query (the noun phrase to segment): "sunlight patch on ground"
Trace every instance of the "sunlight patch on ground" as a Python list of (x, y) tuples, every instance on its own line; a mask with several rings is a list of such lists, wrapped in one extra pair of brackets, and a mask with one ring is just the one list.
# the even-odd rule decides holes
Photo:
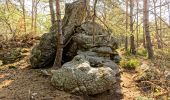
[(13, 81), (14, 80), (4, 80), (4, 81), (0, 83), (0, 89), (1, 89), (6, 86), (10, 85)]
[(4, 73), (6, 74), (0, 74), (0, 79), (2, 78), (6, 78), (4, 77), (11, 75), (8, 73)]

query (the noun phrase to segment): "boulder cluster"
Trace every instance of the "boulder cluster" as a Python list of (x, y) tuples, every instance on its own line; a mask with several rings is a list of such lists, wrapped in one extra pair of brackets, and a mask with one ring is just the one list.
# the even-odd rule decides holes
[[(84, 4), (79, 1), (78, 2), (74, 2), (70, 4), (66, 4), (65, 15), (63, 21), (62, 29), (64, 36), (63, 55), (62, 64), (63, 62), (62, 68), (52, 71), (52, 78), (51, 80), (54, 86), (61, 90), (63, 90), (71, 93), (93, 95), (105, 92), (105, 91), (112, 90), (116, 93), (120, 93), (120, 74), (118, 65), (114, 61), (119, 62), (120, 58), (116, 52), (118, 45), (115, 38), (101, 25), (97, 23), (89, 21), (88, 22), (84, 22), (86, 11)], [(56, 40), (57, 34), (56, 35), (57, 26), (53, 25), (50, 32), (43, 35), (40, 40), (40, 43), (35, 46), (32, 50), (30, 61), (33, 68), (40, 68), (47, 67), (53, 64), (55, 57), (57, 44)]]

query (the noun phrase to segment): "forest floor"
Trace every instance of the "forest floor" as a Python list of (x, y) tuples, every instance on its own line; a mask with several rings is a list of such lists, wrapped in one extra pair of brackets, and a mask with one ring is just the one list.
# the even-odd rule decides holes
[[(30, 49), (29, 48), (27, 53), (24, 53), (24, 55), (26, 55), (23, 59), (18, 62), (6, 65), (0, 67), (0, 100), (45, 100), (83, 100), (83, 98), (79, 96), (72, 95), (56, 89), (51, 85), (49, 76), (45, 76), (41, 73), (41, 69), (30, 69), (28, 62)], [(136, 84), (133, 80), (133, 76), (137, 73), (125, 72), (125, 70), (122, 74), (122, 84), (121, 82), (122, 87), (122, 91), (124, 95), (124, 100), (132, 100), (134, 99), (141, 94), (139, 90), (135, 84)], [(101, 95), (94, 99), (99, 100), (108, 100), (106, 96), (105, 98), (105, 95)]]
[[(0, 100), (114, 100), (112, 99), (108, 99), (110, 98), (108, 94), (103, 94), (99, 95), (96, 97), (85, 98), (81, 96), (78, 96), (74, 95), (61, 91), (58, 90), (53, 87), (50, 82), (50, 76), (44, 76), (42, 73), (41, 69), (31, 69), (29, 63), (28, 64), (29, 60), (30, 52), (31, 48), (25, 48), (26, 52), (22, 53), (22, 55), (26, 55), (19, 61), (15, 62), (11, 64), (7, 64), (2, 66), (0, 66)], [(124, 97), (124, 99), (122, 100), (136, 100), (136, 98), (141, 96), (142, 93), (141, 93), (140, 89), (136, 86), (136, 82), (133, 79), (133, 78), (137, 73), (134, 71), (131, 72), (127, 71), (122, 71), (121, 77), (122, 83), (121, 81), (122, 90)], [(46, 69), (49, 70), (51, 69)]]

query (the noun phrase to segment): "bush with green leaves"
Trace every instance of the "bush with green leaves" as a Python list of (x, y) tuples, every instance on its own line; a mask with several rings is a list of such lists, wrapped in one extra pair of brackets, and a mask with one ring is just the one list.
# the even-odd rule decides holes
[(147, 55), (147, 50), (143, 48), (140, 48), (139, 50), (138, 48), (137, 55), (146, 57)]
[(120, 62), (120, 66), (125, 69), (131, 70), (135, 70), (139, 65), (139, 61), (135, 59), (124, 59)]

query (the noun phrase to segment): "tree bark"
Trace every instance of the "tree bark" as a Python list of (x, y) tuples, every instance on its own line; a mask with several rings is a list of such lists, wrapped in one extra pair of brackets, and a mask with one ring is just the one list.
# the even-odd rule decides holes
[(134, 34), (133, 25), (133, 15), (134, 1), (132, 0), (130, 0), (130, 29), (131, 33), (130, 38), (130, 51), (132, 54), (136, 54), (135, 45), (134, 40), (134, 36), (133, 32)]
[(128, 31), (128, 16), (129, 18), (128, 13), (128, 0), (126, 0), (126, 31), (125, 44), (125, 49), (127, 52), (128, 48), (128, 35), (127, 37)]
[(170, 25), (170, 4), (169, 2), (168, 6), (169, 18), (169, 27)]
[[(25, 0), (19, 0), (22, 10), (22, 14), (24, 22), (24, 32), (26, 32), (26, 21), (25, 8)], [(7, 1), (8, 1), (9, 0), (7, 0)]]
[(96, 12), (96, 8), (97, 0), (94, 1), (94, 6), (93, 11), (94, 9), (93, 14), (93, 20), (92, 18), (93, 24), (93, 45), (95, 45), (95, 27), (94, 29), (95, 25), (94, 27), (95, 23)]
[(39, 1), (35, 0), (35, 7), (34, 8), (35, 10), (34, 15), (35, 13), (34, 18), (35, 18), (34, 21), (34, 32), (37, 33), (37, 10), (38, 2)]
[[(156, 15), (154, 15), (155, 23), (156, 36), (157, 41), (157, 45), (160, 50), (161, 47), (161, 43), (158, 30), (158, 26), (157, 19)], [(153, 0), (154, 9), (154, 13), (158, 13), (156, 11), (156, 0)]]
[[(160, 35), (159, 33), (160, 36), (159, 37), (162, 42), (162, 20), (160, 19)], [(159, 6), (160, 10), (160, 18), (163, 18), (162, 17), (162, 0), (160, 0), (160, 8)], [(163, 45), (161, 41), (160, 45), (161, 43), (161, 47), (160, 47), (161, 49)]]
[(144, 12), (143, 11), (144, 22), (144, 26), (145, 34), (146, 42), (147, 46), (146, 44), (147, 48), (148, 56), (149, 59), (153, 59), (154, 57), (153, 48), (152, 47), (150, 35), (149, 28), (149, 5), (148, 7), (149, 0), (145, 0), (142, 2), (144, 2), (143, 6)]
[(35, 0), (32, 0), (32, 13), (31, 17), (32, 15), (31, 20), (31, 32), (35, 31), (34, 30), (34, 4)]
[[(170, 25), (170, 4), (169, 2), (168, 6), (169, 18), (169, 27)], [(168, 3), (168, 0), (167, 1)]]
[(51, 24), (53, 25), (55, 22), (55, 13), (53, 4), (53, 0), (49, 0), (49, 4), (51, 17)]
[(91, 0), (83, 0), (84, 2), (85, 7), (86, 11), (86, 16), (85, 21), (87, 21), (91, 19), (90, 10), (90, 3), (89, 5), (90, 1)]
[(22, 7), (23, 13), (24, 25), (24, 32), (26, 32), (26, 22), (25, 9), (25, 0), (23, 0), (23, 4)]
[(58, 26), (57, 38), (56, 36), (57, 40), (57, 49), (56, 56), (53, 67), (56, 67), (61, 68), (62, 57), (63, 49), (63, 39), (62, 28), (62, 24), (60, 10), (60, 5), (59, 0), (56, 0), (56, 13)]
[[(139, 18), (139, 0), (136, 1), (137, 9), (137, 25), (136, 30), (137, 28), (136, 33), (136, 42), (137, 40), (136, 48), (138, 48), (139, 46), (139, 28), (141, 27), (138, 27), (139, 21), (138, 22)], [(137, 50), (138, 49), (136, 49), (136, 50)]]
[(143, 25), (143, 47), (146, 48), (146, 41), (145, 34), (144, 23)]

